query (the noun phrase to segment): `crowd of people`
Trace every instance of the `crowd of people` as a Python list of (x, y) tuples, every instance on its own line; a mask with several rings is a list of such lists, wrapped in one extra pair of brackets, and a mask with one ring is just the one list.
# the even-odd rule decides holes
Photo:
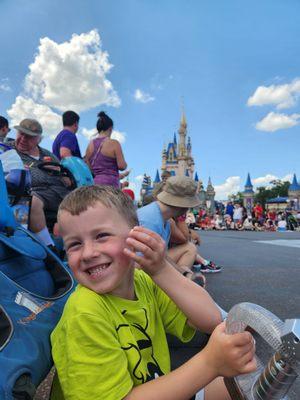
[[(103, 111), (98, 114), (96, 137), (92, 139), (83, 158), (93, 173), (95, 185), (72, 189), (69, 178), (60, 171), (60, 160), (68, 156), (82, 157), (76, 136), (81, 118), (73, 111), (66, 111), (62, 117), (63, 130), (56, 136), (52, 153), (40, 146), (43, 129), (38, 121), (28, 118), (16, 125), (16, 140), (8, 140), (9, 125), (5, 118), (0, 118), (0, 140), (17, 152), (32, 178), (32, 206), (29, 227), (44, 244), (55, 250), (49, 219), (54, 214), (57, 218), (59, 233), (63, 239), (68, 263), (78, 284), (76, 289), (67, 302), (61, 319), (51, 336), (52, 351), (57, 373), (54, 380), (52, 399), (61, 400), (105, 399), (110, 400), (184, 399), (229, 400), (229, 395), (221, 377), (230, 377), (254, 371), (256, 367), (254, 340), (249, 332), (226, 335), (224, 313), (205, 289), (204, 273), (222, 271), (213, 262), (203, 258), (199, 252), (200, 236), (195, 230), (204, 217), (188, 211), (198, 209), (200, 203), (195, 182), (187, 177), (165, 176), (145, 206), (137, 210), (128, 191), (122, 192), (120, 180), (129, 172), (120, 144), (111, 138), (114, 123)], [(176, 370), (170, 371), (170, 359), (166, 333), (170, 333), (184, 342), (192, 338), (196, 330), (212, 335), (206, 347)], [(233, 223), (238, 224), (237, 214), (233, 214)]]
[(300, 212), (288, 208), (282, 211), (277, 211), (272, 208), (265, 210), (260, 203), (256, 203), (250, 210), (239, 203), (228, 202), (226, 206), (224, 205), (219, 206), (215, 213), (212, 215), (207, 212), (206, 209), (193, 209), (188, 212), (186, 221), (190, 226), (197, 230), (228, 230), (251, 231), (267, 231), (271, 232), (280, 231), (289, 231), (300, 230)]

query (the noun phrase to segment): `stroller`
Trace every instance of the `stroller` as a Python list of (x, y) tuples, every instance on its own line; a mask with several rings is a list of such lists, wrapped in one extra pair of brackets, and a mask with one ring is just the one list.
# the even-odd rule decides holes
[(12, 210), (8, 202), (8, 196), (1, 161), (0, 164), (0, 307), (0, 398), (4, 400), (31, 400), (34, 396), (36, 388), (49, 372), (53, 364), (51, 356), (50, 341), (50, 334), (58, 322), (66, 300), (74, 288), (74, 280), (66, 265), (50, 250), (36, 239), (34, 235), (17, 223)]

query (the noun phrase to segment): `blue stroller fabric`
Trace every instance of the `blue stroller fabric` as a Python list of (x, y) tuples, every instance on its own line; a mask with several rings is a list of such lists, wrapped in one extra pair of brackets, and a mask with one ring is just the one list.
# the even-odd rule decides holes
[(91, 172), (89, 168), (85, 162), (80, 158), (72, 156), (70, 157), (66, 157), (61, 160), (61, 165), (65, 168), (70, 171), (74, 178), (76, 185), (76, 187), (93, 185), (94, 183), (93, 177)]
[(8, 200), (1, 162), (0, 163), (0, 372), (0, 400), (32, 400), (36, 388), (49, 372), (53, 364), (51, 354), (50, 335), (61, 316), (65, 302), (74, 288), (74, 280), (68, 269), (56, 255), (39, 241), (32, 233), (16, 225), (13, 214), (8, 204)]
[[(56, 325), (61, 315), (65, 303), (74, 286), (73, 278), (62, 262), (51, 251), (35, 240), (31, 234), (22, 228), (18, 228), (15, 234), (11, 237), (0, 233), (0, 367), (1, 371), (0, 378), (0, 399), (6, 400), (19, 399), (30, 399), (27, 392), (23, 397), (17, 396), (17, 384), (20, 377), (27, 376), (36, 388), (45, 377), (52, 367), (50, 340), (50, 334)], [(22, 243), (19, 252), (18, 243)]]
[(12, 230), (16, 227), (16, 223), (13, 212), (9, 206), (8, 201), (8, 197), (6, 185), (5, 183), (3, 170), (1, 160), (0, 163), (0, 231), (2, 230), (12, 229)]

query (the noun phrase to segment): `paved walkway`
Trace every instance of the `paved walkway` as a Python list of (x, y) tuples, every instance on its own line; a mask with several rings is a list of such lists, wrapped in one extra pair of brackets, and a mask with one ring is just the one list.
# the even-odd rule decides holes
[[(258, 304), (271, 311), (283, 320), (290, 318), (300, 318), (300, 232), (256, 232), (222, 231), (199, 231), (203, 243), (199, 248), (202, 255), (225, 267), (221, 274), (207, 275), (208, 291), (221, 306), (227, 310), (237, 303), (246, 301)], [(258, 341), (258, 354), (265, 360), (272, 354), (271, 349), (262, 340)], [(300, 400), (300, 378), (298, 378), (290, 395), (293, 400)]]

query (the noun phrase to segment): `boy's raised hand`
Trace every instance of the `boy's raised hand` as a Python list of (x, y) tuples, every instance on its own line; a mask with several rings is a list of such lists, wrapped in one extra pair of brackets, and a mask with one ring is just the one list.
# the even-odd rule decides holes
[(165, 243), (161, 236), (150, 230), (141, 226), (135, 226), (130, 232), (128, 238), (125, 240), (129, 247), (124, 249), (124, 253), (138, 263), (143, 270), (152, 277), (162, 271), (166, 267), (167, 263), (165, 258), (166, 252), (166, 248)]
[(212, 368), (212, 371), (215, 376), (231, 377), (252, 372), (256, 370), (257, 364), (255, 357), (255, 343), (252, 335), (248, 332), (237, 333), (232, 335), (226, 333), (225, 328), (225, 321), (215, 328), (206, 347), (203, 351), (205, 354), (208, 368)]

